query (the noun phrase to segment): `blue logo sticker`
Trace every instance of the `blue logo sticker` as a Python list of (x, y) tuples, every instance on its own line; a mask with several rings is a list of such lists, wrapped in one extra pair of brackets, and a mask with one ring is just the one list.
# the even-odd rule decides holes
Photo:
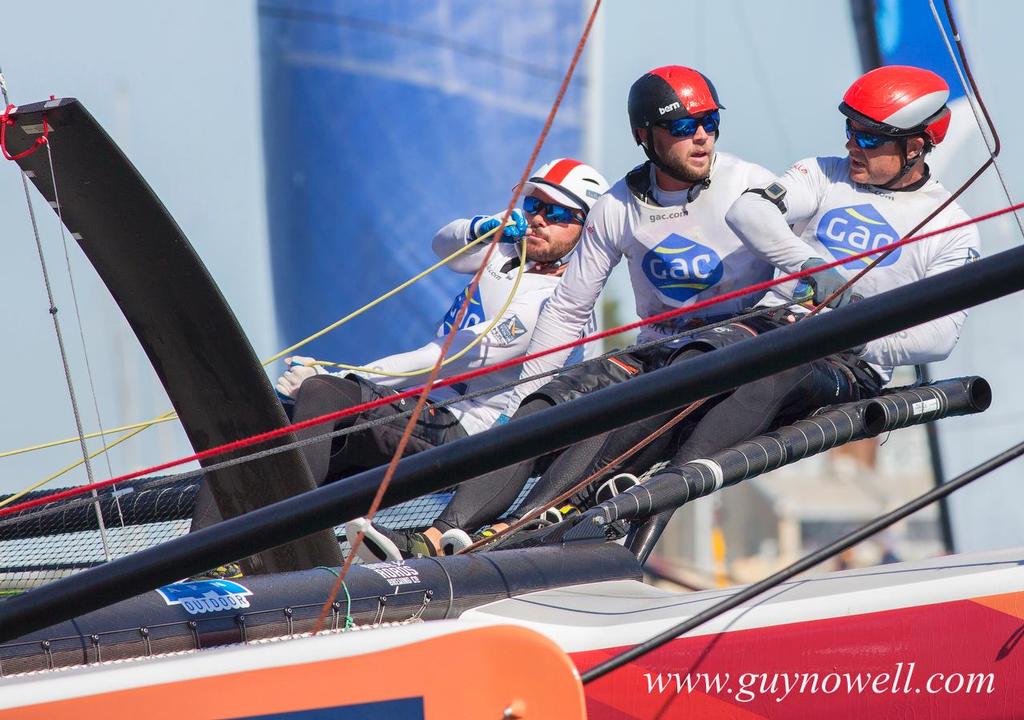
[(523, 322), (519, 319), (517, 315), (513, 316), (504, 320), (495, 327), (491, 332), (497, 342), (503, 346), (507, 346), (511, 344), (518, 338), (526, 334), (527, 330)]
[(168, 606), (181, 605), (190, 615), (247, 608), (251, 605), (246, 598), (254, 593), (235, 581), (219, 580), (205, 580), (176, 583), (158, 588), (157, 592), (162, 596)]
[[(459, 327), (460, 330), (487, 320), (485, 314), (478, 285), (475, 291), (461, 323)], [(455, 319), (465, 300), (468, 285), (455, 299), (443, 319), (438, 332), (441, 336), (446, 335), (451, 331)]]
[[(817, 239), (824, 245), (837, 261), (866, 251), (880, 248), (891, 244), (899, 240), (899, 234), (881, 215), (871, 204), (864, 204), (833, 209), (826, 213), (819, 222), (816, 234)], [(898, 248), (878, 264), (882, 266), (892, 265), (900, 258), (902, 248)], [(844, 267), (852, 269), (864, 268), (873, 259), (869, 257), (847, 263)]]
[(678, 302), (686, 301), (719, 282), (723, 276), (724, 268), (720, 257), (714, 250), (695, 241), (673, 233), (644, 255), (642, 262), (643, 271), (650, 282), (664, 295)]

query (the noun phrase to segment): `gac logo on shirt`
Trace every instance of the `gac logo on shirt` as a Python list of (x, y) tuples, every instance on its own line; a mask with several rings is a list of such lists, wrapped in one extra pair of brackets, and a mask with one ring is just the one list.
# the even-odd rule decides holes
[[(482, 303), (479, 286), (478, 285), (470, 301), (469, 305), (458, 329), (463, 329), (484, 321), (486, 317)], [(460, 309), (465, 301), (467, 287), (456, 296), (451, 306), (444, 317), (438, 330), (438, 336), (445, 336), (452, 330), (453, 324)]]
[(678, 302), (684, 302), (719, 282), (723, 275), (724, 269), (720, 256), (712, 249), (688, 238), (672, 233), (644, 255), (641, 265), (648, 280), (664, 295)]
[[(881, 215), (871, 204), (863, 204), (833, 209), (824, 214), (818, 224), (816, 237), (829, 251), (837, 261), (869, 250), (881, 248), (900, 240), (899, 234)], [(892, 265), (899, 259), (902, 248), (898, 248), (878, 264), (882, 266)], [(858, 269), (865, 267), (874, 257), (869, 257), (847, 263), (844, 267)]]

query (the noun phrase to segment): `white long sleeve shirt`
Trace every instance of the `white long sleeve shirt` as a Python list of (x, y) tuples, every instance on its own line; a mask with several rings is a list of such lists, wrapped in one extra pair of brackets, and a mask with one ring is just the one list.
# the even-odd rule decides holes
[[(720, 295), (769, 279), (773, 268), (749, 250), (725, 223), (725, 214), (736, 198), (748, 188), (768, 184), (774, 175), (762, 167), (716, 151), (708, 186), (669, 193), (657, 187), (653, 165), (648, 165), (650, 195), (636, 192), (627, 179), (637, 177), (635, 169), (595, 202), (569, 268), (541, 314), (527, 352), (531, 354), (579, 339), (598, 297), (615, 265), (626, 257), (638, 315), (644, 318)], [(756, 297), (743, 297), (680, 318), (684, 320), (735, 313), (751, 306)], [(527, 362), (523, 367), (523, 378), (563, 366), (567, 350)], [(505, 413), (511, 415), (523, 399), (547, 381), (543, 379), (518, 385)], [(639, 343), (676, 333), (675, 329), (648, 325), (640, 332)]]
[[(786, 188), (784, 216), (776, 205), (756, 194), (743, 194), (729, 211), (726, 220), (751, 249), (786, 274), (798, 271), (812, 256), (831, 261), (896, 242), (950, 196), (936, 180), (928, 179), (920, 188), (908, 191), (893, 191), (852, 182), (849, 178), (849, 158), (823, 157), (801, 160), (776, 181)], [(979, 238), (975, 226), (968, 226), (898, 248), (859, 280), (852, 290), (866, 297), (956, 268), (979, 257)], [(967, 312), (958, 312), (868, 343), (862, 355), (887, 383), (895, 366), (936, 361), (947, 357), (956, 344)], [(921, 229), (924, 233), (966, 220), (969, 216), (954, 202)], [(788, 282), (769, 291), (759, 305), (791, 304), (797, 282)], [(835, 268), (849, 278), (870, 262), (871, 257)]]
[[(453, 329), (452, 324), (465, 299), (465, 290), (457, 296), (441, 321), (434, 339), (417, 349), (384, 357), (366, 365), (375, 369), (390, 372), (406, 372), (431, 368), (437, 360), (448, 333), (456, 333), (448, 354), (451, 358), (484, 333), (507, 300), (515, 281), (519, 264), (517, 248), (511, 244), (499, 243), (483, 273), (460, 327)], [(539, 314), (559, 282), (560, 277), (532, 272), (532, 263), (528, 263), (515, 296), (497, 324), (466, 354), (443, 367), (439, 377), (447, 377), (522, 356), (528, 345)], [(509, 389), (458, 402), (448, 406), (469, 435), (489, 428), (505, 408), (513, 390)], [(436, 389), (429, 394), (432, 400), (443, 400), (512, 381), (519, 377), (519, 366), (513, 367), (476, 378), (469, 382)], [(454, 220), (440, 230), (433, 240), (432, 247), (439, 257), (447, 257), (467, 243), (470, 219)], [(486, 254), (486, 242), (449, 262), (448, 267), (457, 273), (472, 274), (478, 270)], [(426, 373), (412, 377), (393, 377), (366, 372), (357, 372), (362, 377), (382, 385), (399, 389), (419, 386), (428, 378)], [(593, 332), (594, 321), (592, 315), (584, 325), (586, 332)], [(570, 361), (575, 362), (585, 357), (581, 348)]]

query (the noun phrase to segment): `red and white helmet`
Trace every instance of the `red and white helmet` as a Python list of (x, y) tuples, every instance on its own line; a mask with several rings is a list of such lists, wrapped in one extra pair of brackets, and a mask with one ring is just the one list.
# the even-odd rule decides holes
[(933, 146), (939, 144), (944, 138), (950, 122), (950, 110), (945, 104), (949, 94), (948, 84), (936, 73), (918, 67), (893, 65), (875, 69), (863, 75), (848, 88), (839, 107), (840, 112), (874, 132), (895, 137), (906, 137), (924, 134)]
[(525, 195), (539, 190), (561, 204), (583, 210), (585, 214), (589, 213), (594, 201), (609, 189), (609, 185), (603, 176), (591, 166), (571, 158), (561, 158), (551, 161), (539, 168), (524, 185), (523, 191)]

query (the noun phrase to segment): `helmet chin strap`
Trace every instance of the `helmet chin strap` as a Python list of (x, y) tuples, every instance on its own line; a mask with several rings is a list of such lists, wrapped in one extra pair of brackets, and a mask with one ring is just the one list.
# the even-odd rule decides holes
[(892, 179), (883, 184), (877, 184), (874, 186), (883, 189), (892, 189), (892, 186), (901, 181), (913, 169), (917, 162), (921, 159), (921, 155), (919, 154), (913, 158), (908, 158), (907, 143), (907, 137), (897, 138), (900, 145), (902, 158), (903, 158), (901, 169)]

